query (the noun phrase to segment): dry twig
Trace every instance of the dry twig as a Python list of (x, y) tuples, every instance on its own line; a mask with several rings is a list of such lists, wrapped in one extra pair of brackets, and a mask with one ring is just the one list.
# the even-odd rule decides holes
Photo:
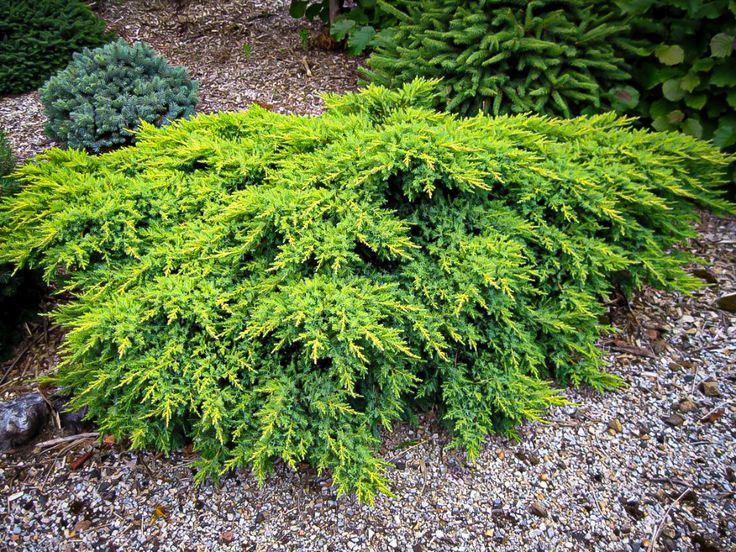
[(97, 432), (90, 432), (86, 433), (80, 433), (80, 434), (57, 438), (42, 442), (36, 444), (35, 447), (40, 448), (47, 448), (55, 446), (55, 445), (67, 442), (79, 440), (97, 438), (100, 434)]
[(660, 522), (655, 529), (650, 540), (650, 543), (647, 549), (647, 552), (653, 552), (656, 546), (656, 542), (659, 536), (665, 525), (670, 512), (679, 502), (683, 498), (693, 489), (689, 487), (679, 495), (668, 507), (665, 511)]

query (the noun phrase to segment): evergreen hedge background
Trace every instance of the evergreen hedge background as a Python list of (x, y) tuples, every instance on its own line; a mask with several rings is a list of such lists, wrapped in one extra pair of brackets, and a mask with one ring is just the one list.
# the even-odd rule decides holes
[(113, 35), (105, 32), (105, 23), (93, 13), (85, 3), (79, 0), (0, 0), (0, 95), (17, 94), (35, 90), (55, 72), (67, 65), (74, 53), (86, 47), (94, 47), (105, 43), (112, 39)]
[(200, 116), (159, 129), (144, 124), (135, 146), (95, 157), (76, 150), (51, 150), (20, 170), (23, 191), (0, 207), (0, 260), (40, 269), (63, 290), (74, 290), (74, 299), (60, 306), (54, 318), (69, 331), (57, 383), (75, 393), (74, 406), (88, 405), (102, 432), (131, 437), (133, 446), (167, 450), (191, 440), (200, 454), (198, 480), (244, 464), (264, 478), (277, 457), (293, 467), (305, 461), (321, 470), (330, 469), (340, 492), (353, 491), (369, 502), (376, 492), (389, 492), (384, 461), (375, 455), (379, 430), (429, 405), (437, 405), (457, 445), (475, 457), (489, 431), (513, 435), (515, 425), (564, 400), (548, 378), (605, 389), (621, 384), (617, 377), (604, 373), (597, 341), (603, 304), (616, 281), (628, 289), (648, 283), (661, 288), (687, 290), (698, 284), (680, 268), (692, 257), (674, 246), (693, 235), (694, 205), (730, 210), (716, 195), (728, 160), (713, 146), (684, 135), (631, 130), (628, 120), (608, 115), (565, 120), (534, 116), (457, 118), (428, 108), (435, 103), (433, 83), (416, 81), (395, 92), (372, 86), (357, 94), (327, 97), (328, 111), (320, 117), (285, 116), (253, 106), (248, 112)]

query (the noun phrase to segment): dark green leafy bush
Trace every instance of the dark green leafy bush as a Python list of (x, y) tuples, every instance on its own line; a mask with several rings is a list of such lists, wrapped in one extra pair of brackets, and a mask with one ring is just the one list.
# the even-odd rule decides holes
[(564, 401), (547, 378), (604, 389), (619, 385), (620, 379), (602, 372), (599, 317), (614, 282), (688, 290), (696, 284), (680, 267), (690, 256), (672, 246), (693, 235), (694, 203), (718, 209), (729, 208), (715, 195), (727, 160), (713, 146), (683, 135), (635, 131), (611, 114), (565, 121), (536, 116), (459, 118), (432, 110), (432, 83), (416, 81), (395, 92), (372, 86), (358, 94), (327, 97), (328, 111), (321, 117), (284, 116), (254, 106), (248, 112), (200, 116), (159, 129), (144, 124), (135, 146), (96, 157), (74, 150), (51, 150), (20, 170), (24, 191), (0, 208), (0, 260), (44, 269), (47, 278), (74, 292), (76, 299), (60, 307), (54, 318), (70, 331), (58, 381), (76, 394), (74, 405), (87, 405), (104, 433), (132, 436), (132, 445), (166, 450), (190, 440), (201, 454), (199, 479), (247, 464), (262, 478), (278, 457), (293, 467), (304, 461), (331, 471), (340, 492), (355, 490), (362, 501), (387, 488), (383, 461), (376, 457), (377, 432), (423, 405), (438, 404), (455, 442), (475, 457), (489, 431), (512, 435), (516, 424)]
[(610, 12), (599, 14), (595, 3), (578, 0), (538, 0), (527, 2), (508, 0), (478, 0), (467, 2), (451, 0), (432, 0), (428, 2), (408, 1), (402, 3), (407, 14), (398, 26), (381, 32), (374, 41), (375, 49), (368, 61), (369, 69), (362, 69), (363, 76), (377, 84), (394, 86), (418, 77), (442, 78), (445, 85), (440, 94), (441, 107), (459, 114), (532, 112), (567, 116), (604, 110), (609, 106), (607, 91), (617, 83), (628, 78), (627, 66), (617, 51), (625, 46), (625, 26)]
[(189, 79), (185, 67), (171, 67), (147, 45), (139, 42), (131, 46), (121, 40), (94, 50), (87, 49), (75, 55), (68, 67), (51, 78), (41, 89), (41, 97), (47, 118), (46, 131), (49, 137), (73, 148), (85, 148), (97, 152), (131, 142), (133, 133), (142, 120), (160, 127), (176, 118), (193, 116), (197, 101), (198, 83)]
[(70, 61), (72, 54), (86, 47), (95, 47), (111, 40), (113, 35), (105, 32), (105, 22), (92, 13), (85, 3), (79, 0), (0, 0), (0, 67), (0, 95), (23, 93), (36, 89), (56, 71), (62, 68)]
[(672, 0), (619, 0), (618, 4), (624, 13), (631, 17), (632, 37), (640, 42), (639, 56), (632, 57), (634, 79), (640, 99), (637, 106), (636, 97), (629, 107), (659, 130), (679, 130), (696, 137), (712, 140), (719, 147), (733, 150), (736, 142), (736, 3), (728, 0), (698, 1)]
[(330, 0), (291, 0), (290, 7), (290, 14), (296, 18), (305, 17), (309, 19), (319, 18), (326, 23), (330, 23), (330, 33), (333, 38), (339, 41), (345, 41), (348, 50), (355, 55), (361, 54), (371, 46), (376, 35), (379, 30), (395, 25), (403, 14), (391, 5), (398, 2), (389, 3), (382, 0), (357, 0), (352, 7), (345, 7), (342, 0), (335, 2), (337, 9), (334, 21), (330, 21)]

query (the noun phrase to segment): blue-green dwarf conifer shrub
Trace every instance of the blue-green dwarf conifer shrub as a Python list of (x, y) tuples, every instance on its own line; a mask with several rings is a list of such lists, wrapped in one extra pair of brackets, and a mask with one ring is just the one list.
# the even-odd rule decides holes
[(73, 406), (87, 405), (101, 432), (130, 437), (133, 446), (169, 450), (190, 441), (200, 454), (198, 480), (246, 465), (263, 479), (277, 458), (294, 468), (303, 462), (331, 472), (337, 488), (370, 502), (377, 492), (390, 492), (385, 463), (377, 454), (380, 431), (424, 407), (436, 404), (456, 444), (474, 459), (491, 431), (513, 436), (515, 426), (564, 401), (552, 381), (605, 389), (621, 385), (621, 379), (605, 372), (597, 340), (603, 328), (599, 320), (614, 283), (689, 291), (697, 284), (681, 267), (692, 258), (675, 246), (694, 235), (695, 206), (730, 210), (718, 193), (729, 160), (716, 147), (685, 135), (632, 129), (629, 121), (610, 114), (562, 120), (536, 115), (462, 118), (432, 110), (436, 83), (415, 81), (394, 92), (374, 85), (356, 94), (326, 97), (327, 111), (319, 117), (281, 115), (255, 106), (246, 112), (198, 116), (160, 129), (143, 124), (135, 145), (95, 157), (79, 150), (51, 150), (19, 170), (23, 191), (0, 206), (0, 261), (37, 268), (74, 298), (59, 306), (54, 319), (68, 330), (65, 356), (56, 381), (75, 394)]
[(139, 42), (131, 46), (121, 40), (93, 50), (87, 49), (76, 55), (69, 65), (50, 79), (40, 91), (47, 118), (46, 131), (49, 137), (69, 147), (86, 149), (99, 152), (131, 142), (141, 120), (159, 127), (178, 118), (193, 116), (198, 99), (198, 83), (190, 79), (185, 68), (171, 66), (147, 45)]

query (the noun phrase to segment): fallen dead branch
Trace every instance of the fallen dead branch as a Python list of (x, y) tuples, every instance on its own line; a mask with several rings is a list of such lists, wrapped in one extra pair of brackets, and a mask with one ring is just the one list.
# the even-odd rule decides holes
[(37, 448), (47, 448), (52, 447), (58, 444), (79, 440), (98, 438), (99, 434), (98, 432), (89, 432), (87, 433), (82, 433), (74, 435), (52, 439), (50, 440), (38, 443), (34, 446)]

